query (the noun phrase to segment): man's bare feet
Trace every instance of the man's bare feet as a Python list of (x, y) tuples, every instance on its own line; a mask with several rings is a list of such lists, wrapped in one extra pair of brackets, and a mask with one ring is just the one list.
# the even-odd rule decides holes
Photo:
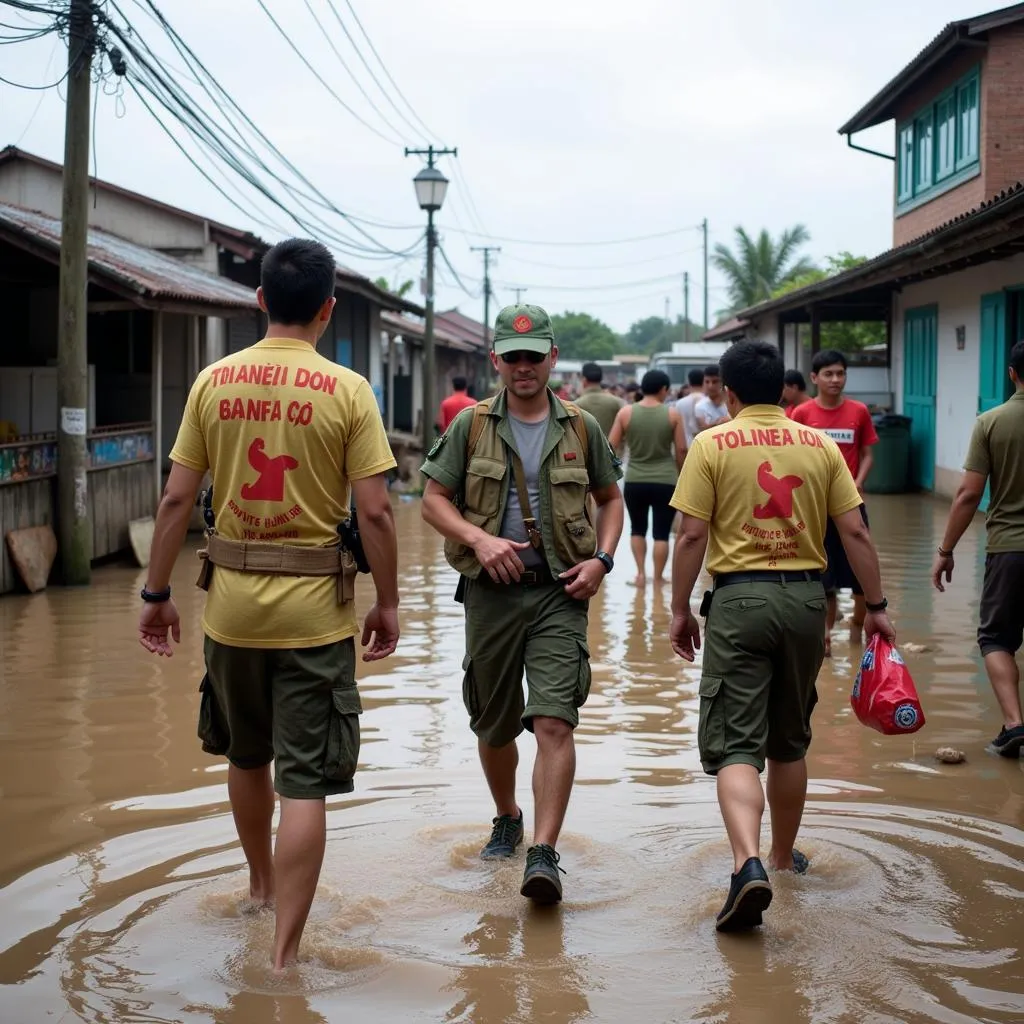
[(660, 586), (669, 581), (663, 576), (656, 576), (653, 578), (653, 582), (656, 586)]
[(831, 635), (826, 633), (824, 640), (824, 656), (829, 659), (832, 655), (832, 650)]
[(645, 586), (646, 582), (646, 577), (643, 575), (637, 575), (631, 580), (627, 581), (627, 585), (640, 588)]

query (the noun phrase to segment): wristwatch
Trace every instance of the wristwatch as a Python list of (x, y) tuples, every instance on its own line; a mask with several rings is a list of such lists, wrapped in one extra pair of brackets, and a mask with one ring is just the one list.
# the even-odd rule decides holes
[(874, 604), (866, 601), (865, 606), (868, 611), (874, 613), (885, 611), (887, 608), (887, 599), (883, 596), (880, 603)]
[(602, 563), (606, 571), (606, 574), (612, 572), (614, 565), (614, 560), (609, 554), (603, 551), (599, 551), (593, 556)]
[(140, 593), (142, 600), (147, 603), (163, 603), (169, 600), (171, 596), (171, 589), (168, 585), (164, 590), (158, 591), (149, 591), (144, 586)]

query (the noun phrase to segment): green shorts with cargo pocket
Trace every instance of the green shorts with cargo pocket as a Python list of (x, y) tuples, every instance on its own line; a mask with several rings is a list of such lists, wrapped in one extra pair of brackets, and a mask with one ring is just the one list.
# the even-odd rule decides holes
[(811, 715), (818, 698), (815, 683), (824, 656), (825, 594), (821, 582), (756, 582), (734, 583), (715, 589), (706, 622), (700, 697), (698, 744), (703, 769), (712, 776), (727, 765), (743, 762), (763, 772), (766, 758), (783, 762), (795, 762), (805, 757), (811, 741)]
[(359, 754), (361, 701), (355, 683), (355, 647), (353, 638), (317, 647), (285, 649), (257, 649), (224, 645), (207, 637), (203, 646), (207, 671), (202, 681), (198, 733), (206, 753), (226, 756), (234, 766), (248, 770), (275, 762), (275, 789), (283, 798), (314, 799), (351, 792)]
[[(467, 654), (464, 661), (463, 697), (474, 733), (488, 746), (500, 747), (514, 741), (524, 728), (531, 729), (533, 717), (548, 717), (562, 720), (575, 728), (579, 721), (578, 711), (589, 695), (591, 676), (587, 639), (588, 603), (568, 596), (561, 581), (539, 583), (532, 585), (494, 583), (484, 571), (479, 579), (467, 581), (465, 600)], [(527, 694), (524, 702), (523, 685), (524, 671), (527, 679)]]

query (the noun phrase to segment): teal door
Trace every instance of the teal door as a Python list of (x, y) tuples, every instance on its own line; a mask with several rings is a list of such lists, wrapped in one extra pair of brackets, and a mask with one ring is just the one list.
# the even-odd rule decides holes
[(911, 460), (910, 479), (911, 485), (928, 491), (934, 488), (936, 431), (937, 331), (937, 306), (930, 306), (906, 310), (904, 326), (904, 368), (903, 401), (904, 414), (911, 418)]
[[(1000, 405), (1006, 398), (1009, 384), (1007, 370), (1007, 292), (999, 292), (981, 296), (980, 352), (978, 415)], [(987, 485), (979, 507), (983, 511), (987, 511), (989, 500), (989, 486)]]

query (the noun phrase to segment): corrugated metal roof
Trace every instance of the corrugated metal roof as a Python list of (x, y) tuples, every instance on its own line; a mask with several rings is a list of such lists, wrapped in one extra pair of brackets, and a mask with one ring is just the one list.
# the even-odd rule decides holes
[[(423, 339), (425, 332), (425, 325), (407, 317), (382, 310), (381, 321), (385, 329), (389, 331), (418, 339)], [(438, 328), (435, 320), (434, 338), (436, 344), (456, 350), (470, 352), (479, 351), (479, 346), (456, 337), (449, 332)]]
[[(258, 309), (254, 291), (160, 252), (125, 240), (102, 230), (90, 228), (88, 232), (88, 255), (90, 271), (119, 285), (122, 291), (127, 290), (147, 299), (168, 300), (221, 308)], [(0, 227), (60, 253), (61, 222), (52, 217), (9, 204), (0, 203)]]

